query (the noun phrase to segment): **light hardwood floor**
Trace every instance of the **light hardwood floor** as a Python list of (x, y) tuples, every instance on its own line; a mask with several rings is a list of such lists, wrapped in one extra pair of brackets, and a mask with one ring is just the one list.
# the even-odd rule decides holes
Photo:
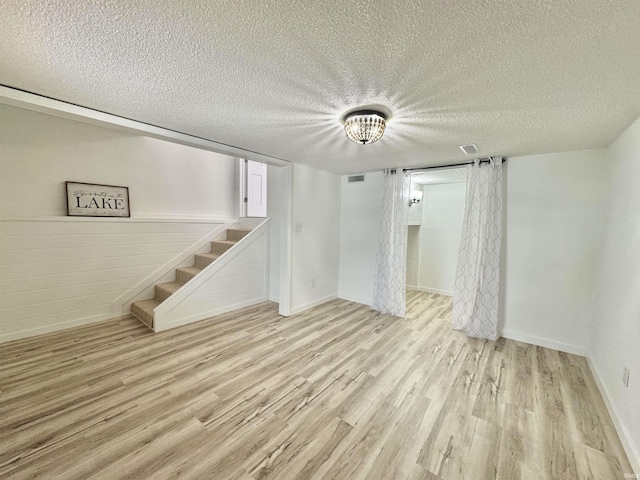
[(451, 298), (409, 291), (407, 318), (380, 317), (364, 306), (339, 299), (290, 318), (278, 317), (276, 304), (266, 303), (155, 335), (132, 317), (0, 345), (0, 478), (130, 479), (312, 479), (528, 479), (621, 479), (632, 471), (584, 358), (502, 339), (497, 342), (470, 339), (450, 328)]

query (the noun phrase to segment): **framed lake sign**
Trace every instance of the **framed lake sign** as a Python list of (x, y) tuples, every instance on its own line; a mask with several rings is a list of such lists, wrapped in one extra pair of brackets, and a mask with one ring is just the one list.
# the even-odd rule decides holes
[(70, 182), (66, 181), (67, 205), (67, 216), (110, 217), (130, 217), (129, 196), (128, 187)]

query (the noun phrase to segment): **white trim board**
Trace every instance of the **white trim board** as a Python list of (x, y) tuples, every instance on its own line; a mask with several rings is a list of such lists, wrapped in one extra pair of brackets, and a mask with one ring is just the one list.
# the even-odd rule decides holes
[(264, 297), (260, 297), (221, 307), (209, 310), (181, 318), (179, 321), (172, 322), (154, 331), (159, 332), (197, 322), (208, 320), (212, 317), (254, 305), (270, 301)]
[(637, 478), (640, 478), (640, 452), (634, 446), (630, 439), (631, 437), (627, 429), (620, 421), (619, 416), (610, 399), (609, 393), (601, 380), (597, 369), (591, 360), (590, 356), (587, 353), (586, 358), (591, 371), (611, 418), (622, 444), (626, 454)]
[(406, 288), (408, 290), (415, 291), (419, 291), (438, 294), (452, 297), (454, 292), (450, 291), (437, 289), (426, 287), (407, 285)]
[(232, 156), (239, 157), (277, 166), (282, 166), (290, 164), (290, 162), (276, 157), (260, 153), (171, 130), (84, 107), (9, 87), (0, 84), (0, 103), (86, 123), (138, 134), (174, 143)]
[(363, 296), (362, 298), (358, 297), (352, 297), (344, 296), (339, 293), (338, 298), (352, 302), (364, 305), (371, 307), (371, 299), (365, 299)]
[(89, 223), (93, 222), (102, 223), (208, 223), (212, 224), (227, 223), (233, 224), (238, 222), (238, 218), (225, 216), (180, 215), (176, 214), (143, 214), (125, 218), (123, 217), (81, 217), (63, 216), (25, 217), (5, 218), (1, 218), (0, 222), (74, 222)]
[(282, 170), (282, 181), (281, 188), (283, 197), (282, 198), (283, 220), (280, 227), (279, 292), (279, 314), (286, 317), (292, 315), (291, 295), (292, 287), (292, 260), (293, 252), (292, 248), (293, 236), (293, 170), (291, 164)]
[(0, 344), (7, 342), (24, 339), (46, 334), (60, 333), (67, 329), (79, 327), (95, 323), (119, 319), (128, 317), (131, 315), (125, 315), (115, 316), (111, 313), (110, 313), (73, 320), (65, 322), (61, 322), (54, 324), (27, 330), (23, 330), (16, 332), (5, 334), (0, 334)]
[(336, 293), (321, 298), (305, 304), (291, 308), (290, 314), (293, 315), (297, 314), (312, 308), (323, 304), (338, 298), (338, 294)]
[(501, 336), (508, 339), (560, 351), (581, 356), (586, 356), (586, 351), (584, 347), (568, 344), (547, 339), (528, 335), (508, 330), (502, 330)]

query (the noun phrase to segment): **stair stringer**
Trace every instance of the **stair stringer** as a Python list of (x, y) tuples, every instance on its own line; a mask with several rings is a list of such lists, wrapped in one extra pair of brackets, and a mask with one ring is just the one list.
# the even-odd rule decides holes
[(154, 330), (158, 332), (197, 321), (268, 300), (269, 262), (269, 221), (268, 217), (256, 227), (252, 231), (154, 309)]
[(193, 263), (194, 254), (208, 252), (212, 241), (225, 237), (225, 233), (227, 229), (232, 227), (236, 223), (224, 223), (219, 224), (187, 249), (177, 255), (165, 264), (153, 272), (117, 298), (111, 302), (111, 310), (114, 314), (121, 315), (126, 315), (130, 312), (132, 304), (136, 301), (151, 298), (154, 296), (155, 285), (162, 282), (171, 281), (175, 278), (175, 270), (180, 267), (189, 266)]

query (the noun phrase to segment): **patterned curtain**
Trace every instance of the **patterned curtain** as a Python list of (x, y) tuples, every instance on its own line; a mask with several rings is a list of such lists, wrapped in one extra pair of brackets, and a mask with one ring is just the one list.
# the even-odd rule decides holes
[(382, 313), (401, 317), (405, 316), (406, 300), (406, 253), (407, 249), (408, 209), (410, 177), (399, 170), (385, 170), (382, 211), (374, 280), (374, 291), (372, 308)]
[(477, 160), (467, 167), (466, 197), (463, 227), (454, 290), (452, 323), (454, 329), (463, 330), (469, 337), (484, 338), (497, 341), (499, 279), (502, 211), (502, 158), (495, 157), (484, 163)]

